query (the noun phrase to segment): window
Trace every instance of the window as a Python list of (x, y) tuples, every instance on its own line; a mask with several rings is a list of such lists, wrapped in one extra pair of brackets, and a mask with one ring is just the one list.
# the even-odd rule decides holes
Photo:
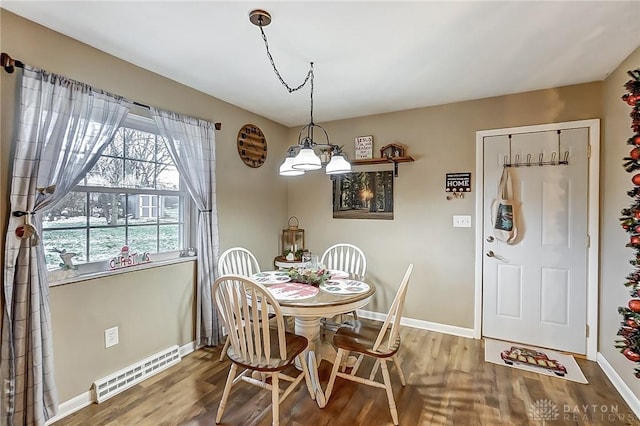
[(50, 270), (61, 264), (60, 251), (77, 253), (73, 260), (76, 264), (99, 262), (111, 259), (119, 254), (123, 246), (129, 246), (131, 252), (152, 254), (180, 250), (188, 246), (187, 224), (190, 211), (190, 198), (182, 188), (180, 176), (158, 131), (153, 120), (130, 114), (110, 145), (106, 148), (95, 165), (78, 185), (53, 207), (43, 212), (43, 238), (47, 265)]

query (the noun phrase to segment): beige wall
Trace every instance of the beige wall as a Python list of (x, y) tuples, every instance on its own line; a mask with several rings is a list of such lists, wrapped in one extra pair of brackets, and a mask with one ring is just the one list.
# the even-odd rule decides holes
[[(52, 288), (50, 299), (54, 332), (54, 349), (57, 385), (61, 403), (88, 390), (92, 382), (155, 353), (174, 345), (182, 346), (194, 340), (194, 326), (195, 310), (193, 300), (195, 275), (195, 261), (119, 274), (107, 278), (84, 281)], [(119, 327), (119, 345), (104, 349), (104, 330), (115, 326)]]
[[(415, 265), (404, 314), (410, 318), (473, 329), (475, 228), (452, 228), (452, 215), (474, 215), (476, 190), (475, 173), (475, 132), (480, 130), (596, 118), (601, 116), (601, 83), (586, 84), (532, 92), (326, 123), (326, 129), (333, 143), (343, 145), (352, 159), (354, 138), (363, 135), (374, 135), (374, 151), (391, 142), (405, 143), (416, 162), (399, 165), (399, 175), (394, 184), (394, 220), (372, 220), (332, 219), (331, 179), (320, 173), (291, 179), (289, 187), (289, 215), (296, 215), (307, 232), (310, 250), (320, 253), (331, 244), (343, 241), (355, 243), (364, 250), (368, 263), (367, 274), (379, 287), (374, 303), (367, 308), (386, 313), (408, 263)], [(447, 201), (444, 189), (446, 172), (472, 172), (472, 193), (463, 199)], [(290, 131), (290, 140), (295, 136)]]
[(616, 334), (622, 318), (617, 311), (618, 306), (626, 306), (630, 298), (629, 291), (624, 285), (626, 275), (634, 269), (628, 262), (635, 254), (633, 250), (625, 247), (629, 237), (619, 225), (620, 210), (629, 206), (632, 201), (625, 193), (634, 186), (630, 180), (633, 174), (626, 172), (622, 165), (622, 158), (628, 156), (631, 148), (627, 143), (628, 138), (632, 136), (630, 112), (632, 108), (620, 99), (626, 91), (623, 86), (630, 78), (626, 71), (640, 68), (640, 48), (638, 48), (605, 80), (603, 94), (603, 134), (601, 173), (601, 233), (600, 308), (599, 350), (637, 397), (640, 396), (640, 381), (634, 377), (633, 370), (636, 364), (629, 361), (614, 347), (614, 341), (619, 338)]
[[(285, 180), (279, 177), (277, 172), (289, 130), (278, 124), (121, 60), (1, 9), (0, 36), (2, 50), (30, 65), (61, 74), (142, 103), (224, 124), (222, 130), (216, 132), (217, 190), (221, 250), (236, 245), (244, 245), (253, 251), (263, 267), (271, 266), (279, 245), (279, 232), (286, 224), (287, 197)], [(94, 380), (173, 344), (185, 344), (194, 338), (193, 324), (187, 321), (193, 309), (193, 263), (187, 263), (120, 275), (109, 278), (51, 288), (51, 304), (55, 351), (56, 380), (61, 402), (88, 391)], [(6, 224), (8, 215), (9, 169), (16, 75), (0, 72), (1, 113), (0, 154), (0, 223)], [(266, 135), (269, 145), (267, 162), (258, 169), (249, 168), (241, 162), (236, 149), (237, 132), (246, 122), (258, 125)], [(120, 346), (104, 349), (104, 328), (119, 325), (121, 340)], [(5, 225), (0, 230), (0, 239), (4, 245)]]
[[(381, 287), (370, 309), (385, 312), (408, 262), (416, 264), (404, 315), (416, 319), (468, 328), (473, 327), (474, 257), (474, 228), (452, 228), (451, 217), (457, 214), (475, 215), (475, 132), (479, 130), (604, 117), (602, 152), (602, 205), (600, 350), (638, 396), (640, 384), (632, 375), (633, 365), (612, 348), (619, 321), (616, 307), (627, 303), (628, 293), (622, 284), (630, 266), (627, 261), (633, 253), (624, 247), (626, 236), (616, 222), (621, 208), (628, 205), (629, 175), (621, 168), (621, 158), (627, 154), (626, 140), (630, 135), (629, 107), (620, 101), (626, 70), (640, 66), (640, 51), (636, 51), (603, 83), (586, 84), (360, 118), (324, 123), (333, 143), (343, 144), (352, 158), (354, 137), (373, 134), (375, 149), (390, 142), (404, 143), (417, 162), (400, 165), (399, 176), (395, 181), (395, 221), (331, 219), (331, 180), (320, 172), (286, 180), (276, 176), (285, 146), (277, 141), (295, 142), (299, 128), (288, 129), (224, 102), (134, 66), (0, 9), (2, 50), (31, 65), (56, 72), (146, 104), (223, 123), (223, 129), (217, 132), (218, 199), (221, 249), (243, 244), (255, 252), (263, 268), (270, 266), (288, 216), (297, 215), (306, 231), (309, 249), (318, 253), (337, 241), (350, 241), (362, 247), (367, 254), (369, 277)], [(185, 263), (51, 288), (51, 300), (57, 380), (61, 402), (87, 391), (92, 381), (171, 344), (185, 344), (193, 338), (193, 263)], [(7, 222), (9, 178), (8, 174), (16, 77), (0, 72), (0, 223)], [(260, 126), (270, 143), (266, 165), (256, 170), (244, 166), (237, 156), (235, 144), (238, 129), (247, 122)], [(473, 193), (462, 200), (445, 200), (444, 173), (472, 171)], [(119, 325), (121, 344), (105, 351), (103, 329)], [(4, 241), (5, 228), (0, 228), (0, 241)]]

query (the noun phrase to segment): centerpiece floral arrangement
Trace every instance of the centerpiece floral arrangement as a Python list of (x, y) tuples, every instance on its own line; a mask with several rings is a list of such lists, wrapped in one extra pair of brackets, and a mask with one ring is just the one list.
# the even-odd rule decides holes
[(327, 270), (323, 268), (291, 268), (288, 273), (292, 280), (293, 281), (306, 284), (309, 284), (317, 287), (331, 277)]

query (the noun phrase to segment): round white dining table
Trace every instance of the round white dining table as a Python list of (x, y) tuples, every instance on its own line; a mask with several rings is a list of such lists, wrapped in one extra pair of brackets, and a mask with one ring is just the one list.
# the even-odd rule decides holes
[(320, 344), (320, 328), (321, 318), (329, 318), (337, 315), (351, 312), (363, 307), (369, 303), (375, 292), (375, 286), (367, 282), (368, 290), (358, 293), (341, 294), (331, 293), (320, 289), (315, 296), (302, 299), (278, 299), (283, 315), (295, 317), (295, 333), (306, 337), (309, 342), (307, 357), (312, 384), (316, 394), (316, 401), (320, 407), (325, 407), (326, 401), (318, 377), (318, 366), (322, 358), (333, 363), (336, 353), (335, 349), (329, 344)]

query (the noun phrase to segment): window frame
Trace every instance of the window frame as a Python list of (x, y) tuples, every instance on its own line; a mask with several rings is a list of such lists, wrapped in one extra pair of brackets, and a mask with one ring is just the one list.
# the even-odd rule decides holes
[[(183, 256), (186, 249), (191, 247), (195, 239), (195, 205), (184, 183), (184, 178), (180, 175), (178, 190), (139, 188), (125, 186), (119, 187), (109, 187), (83, 184), (85, 177), (70, 192), (82, 193), (85, 197), (86, 221), (84, 227), (72, 226), (66, 226), (42, 229), (43, 235), (48, 232), (63, 230), (84, 230), (87, 247), (89, 247), (91, 229), (98, 229), (108, 227), (103, 225), (91, 225), (90, 220), (91, 195), (96, 193), (125, 195), (125, 199), (132, 195), (148, 195), (149, 200), (163, 196), (182, 197), (184, 201), (183, 206), (182, 229), (180, 221), (163, 224), (156, 214), (155, 222), (145, 225), (130, 225), (127, 219), (122, 226), (127, 234), (129, 228), (140, 226), (155, 226), (158, 237), (160, 226), (178, 225), (181, 236), (181, 249), (151, 253), (152, 262), (145, 264), (118, 269), (109, 269), (109, 260), (95, 260), (77, 265), (77, 271), (63, 271), (59, 268), (48, 269), (50, 284), (56, 285), (120, 273), (126, 272), (183, 261), (193, 260), (193, 256)], [(153, 134), (164, 139), (152, 118), (143, 115), (148, 110), (138, 111), (131, 110), (121, 126), (127, 128)], [(160, 213), (160, 206), (158, 202), (154, 208), (151, 203), (146, 208)], [(160, 251), (160, 242), (159, 237), (156, 241), (156, 247)], [(123, 151), (123, 161), (128, 159)], [(139, 214), (142, 206), (138, 206)]]

